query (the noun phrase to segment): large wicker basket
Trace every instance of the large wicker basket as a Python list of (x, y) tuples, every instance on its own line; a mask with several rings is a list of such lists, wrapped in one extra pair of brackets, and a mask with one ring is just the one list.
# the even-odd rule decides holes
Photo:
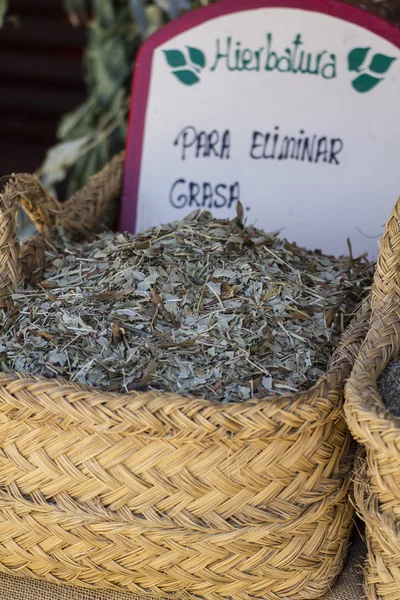
[[(10, 576), (6, 574), (0, 573), (0, 600), (137, 600), (135, 594), (121, 592), (113, 590), (80, 588), (69, 585), (59, 585), (23, 577)], [(333, 588), (318, 600), (365, 600), (362, 587), (363, 581), (363, 562), (365, 558), (366, 549), (361, 537), (356, 536), (350, 547), (345, 567)]]
[[(369, 308), (363, 309), (343, 337), (329, 372), (309, 391), (295, 395), (223, 405), (177, 395), (133, 392), (120, 395), (98, 391), (61, 380), (47, 380), (13, 374), (0, 374), (0, 568), (3, 572), (90, 587), (119, 589), (153, 597), (190, 597), (276, 600), (321, 598), (341, 569), (348, 543), (352, 510), (348, 499), (353, 459), (350, 436), (342, 412), (343, 388), (368, 327)], [(11, 179), (1, 197), (0, 277), (3, 303), (23, 276), (34, 276), (43, 259), (43, 243), (55, 223), (71, 235), (84, 233), (104, 218), (107, 202), (117, 196), (122, 172), (122, 156), (66, 205), (59, 206), (35, 180), (26, 176)], [(15, 234), (15, 209), (21, 202), (42, 230), (40, 236), (19, 249)]]
[(391, 360), (399, 354), (400, 345), (400, 198), (389, 220), (382, 241), (373, 288), (371, 325), (350, 379), (346, 387), (346, 403), (345, 412), (349, 426), (353, 434), (365, 446), (365, 454), (360, 454), (357, 460), (355, 491), (356, 506), (366, 525), (368, 553), (365, 590), (370, 600), (399, 600), (400, 596), (400, 419), (395, 417), (385, 408), (377, 390), (377, 379)]

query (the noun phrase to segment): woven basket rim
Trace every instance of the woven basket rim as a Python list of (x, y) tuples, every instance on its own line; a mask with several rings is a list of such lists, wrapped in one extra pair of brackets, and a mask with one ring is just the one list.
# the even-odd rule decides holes
[(400, 459), (400, 418), (392, 414), (386, 407), (378, 391), (377, 380), (391, 360), (399, 354), (400, 347), (400, 199), (399, 198), (387, 222), (380, 246), (380, 250), (371, 295), (371, 318), (370, 327), (360, 350), (350, 377), (345, 386), (345, 415), (350, 429), (354, 437), (368, 447), (380, 452), (384, 451), (386, 455)]
[[(349, 426), (354, 436), (357, 440), (378, 450), (382, 449), (381, 444), (375, 441), (376, 428), (371, 428), (371, 424), (379, 422), (380, 435), (387, 438), (385, 444), (389, 453), (394, 442), (398, 441), (398, 451), (395, 456), (400, 456), (400, 417), (396, 416), (387, 409), (377, 388), (377, 380), (383, 369), (380, 373), (376, 374), (367, 370), (363, 371), (364, 380), (362, 391), (354, 385), (354, 374), (350, 377), (345, 386), (346, 401), (345, 406), (345, 412)], [(365, 353), (365, 361), (373, 357), (377, 362), (379, 358), (385, 358), (385, 366), (398, 354), (394, 352), (386, 357), (384, 348), (372, 349)], [(374, 402), (366, 404), (363, 399), (368, 395)], [(369, 434), (367, 440), (365, 436), (367, 432)], [(353, 420), (352, 415), (356, 416)], [(379, 351), (379, 357), (376, 355)]]
[[(0, 374), (0, 388), (16, 390), (33, 387), (46, 393), (49, 398), (54, 397), (54, 415), (59, 418), (72, 418), (71, 405), (77, 407), (76, 417), (83, 415), (77, 421), (85, 418), (85, 406), (98, 413), (100, 418), (98, 426), (101, 422), (101, 414), (132, 408), (134, 412), (135, 401), (139, 401), (141, 406), (149, 404), (153, 401), (162, 402), (172, 412), (176, 409), (185, 410), (187, 416), (211, 409), (217, 421), (219, 415), (225, 420), (224, 426), (229, 428), (229, 417), (247, 416), (251, 419), (251, 413), (262, 405), (266, 419), (274, 419), (279, 422), (280, 413), (297, 417), (298, 425), (293, 424), (291, 431), (287, 430), (287, 437), (304, 429), (322, 424), (321, 413), (321, 404), (315, 400), (325, 388), (325, 395), (321, 394), (320, 400), (324, 403), (324, 412), (327, 420), (337, 418), (337, 414), (340, 409), (335, 392), (338, 384), (343, 381), (343, 370), (351, 366), (351, 359), (344, 354), (346, 342), (352, 335), (356, 335), (355, 341), (361, 339), (367, 327), (369, 311), (366, 301), (342, 336), (331, 366), (325, 374), (309, 389), (301, 392), (282, 395), (273, 395), (258, 399), (251, 399), (244, 402), (232, 402), (222, 403), (202, 398), (171, 393), (133, 391), (125, 393), (117, 393), (90, 387), (61, 378), (49, 379), (16, 373)], [(265, 437), (265, 431), (261, 427), (259, 432), (250, 437)], [(39, 402), (32, 409), (32, 413), (40, 412), (42, 408)], [(68, 395), (68, 409), (60, 400)], [(304, 412), (307, 412), (307, 420), (304, 419)], [(48, 403), (45, 408), (48, 412)]]
[[(370, 348), (366, 347), (362, 348), (357, 361), (360, 366), (352, 374), (346, 384), (346, 389), (353, 394), (348, 398), (347, 404), (352, 406), (363, 422), (381, 419), (389, 424), (391, 428), (400, 429), (400, 417), (396, 416), (387, 409), (381, 396), (378, 391), (377, 380), (390, 361), (398, 355), (394, 348), (388, 352), (387, 346)], [(366, 362), (369, 368), (364, 368), (362, 374), (364, 379), (362, 389), (354, 385), (354, 381)], [(374, 402), (367, 405), (363, 402), (364, 395), (368, 394), (373, 396)], [(375, 369), (371, 369), (371, 362), (375, 363)]]
[[(15, 493), (11, 495), (8, 489), (5, 493), (0, 487), (0, 509), (14, 509), (31, 513), (41, 513), (45, 515), (47, 520), (57, 523), (57, 518), (62, 511), (63, 517), (73, 520), (76, 526), (79, 521), (85, 526), (94, 526), (99, 523), (106, 523), (127, 529), (142, 528), (147, 530), (169, 532), (173, 535), (187, 533), (187, 528), (182, 524), (179, 528), (172, 518), (160, 517), (158, 521), (150, 524), (145, 517), (132, 513), (128, 518), (117, 511), (109, 508), (96, 506), (95, 503), (86, 503), (82, 502), (74, 504), (70, 497), (58, 495), (56, 504), (49, 502), (39, 502), (37, 497)], [(239, 536), (243, 539), (251, 538), (255, 531), (260, 536), (267, 533), (272, 534), (286, 535), (293, 529), (292, 516), (288, 516), (286, 521), (282, 519), (275, 525), (261, 525), (256, 522), (232, 531), (213, 529), (206, 525), (198, 526), (195, 532), (196, 536), (200, 534), (208, 541), (221, 539), (227, 542), (229, 538), (234, 539)], [(347, 495), (351, 477), (349, 473), (344, 479), (345, 485), (340, 489), (327, 495), (325, 499), (325, 510), (335, 506)], [(312, 505), (307, 510), (311, 514), (320, 508)], [(303, 516), (307, 513), (305, 509)]]

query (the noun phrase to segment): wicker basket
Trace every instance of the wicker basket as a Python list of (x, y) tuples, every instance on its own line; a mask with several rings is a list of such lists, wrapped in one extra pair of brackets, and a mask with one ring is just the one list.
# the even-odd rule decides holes
[(355, 498), (358, 511), (365, 521), (368, 546), (368, 557), (365, 590), (370, 600), (399, 600), (400, 596), (400, 419), (395, 417), (385, 408), (377, 390), (377, 379), (391, 360), (399, 354), (400, 345), (400, 198), (388, 222), (382, 241), (373, 288), (371, 325), (350, 379), (346, 387), (346, 399), (345, 414), (352, 433), (365, 447), (365, 459), (360, 455), (357, 460)]
[[(91, 389), (61, 380), (48, 380), (25, 376), (0, 374), (0, 571), (82, 586), (125, 590), (144, 597), (189, 597), (279, 600), (290, 598), (315, 599), (325, 594), (341, 569), (348, 543), (352, 510), (348, 499), (353, 459), (351, 440), (342, 412), (343, 388), (368, 327), (370, 308), (365, 306), (343, 337), (329, 372), (306, 393), (224, 405), (177, 395), (133, 392), (119, 395)], [(0, 286), (4, 302), (23, 276), (32, 276), (43, 259), (43, 240), (54, 224), (62, 225), (67, 233), (86, 233), (105, 214), (108, 201), (116, 196), (121, 177), (122, 159), (117, 160), (65, 206), (59, 206), (37, 182), (17, 178), (9, 183), (1, 198)], [(15, 235), (15, 208), (20, 200), (40, 226), (40, 236), (19, 250)]]
[[(58, 585), (26, 578), (6, 575), (0, 572), (0, 600), (138, 600), (138, 597), (133, 594), (110, 590), (103, 590), (80, 588), (69, 585)], [(344, 569), (333, 588), (318, 600), (365, 600), (362, 587), (363, 581), (363, 565), (366, 549), (362, 538), (357, 536), (351, 545), (347, 561)]]

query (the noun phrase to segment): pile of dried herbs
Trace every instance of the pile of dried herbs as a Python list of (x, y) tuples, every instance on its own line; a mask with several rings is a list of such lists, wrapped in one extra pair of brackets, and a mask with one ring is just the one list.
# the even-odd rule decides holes
[(389, 411), (396, 417), (400, 417), (400, 360), (397, 356), (395, 360), (391, 361), (379, 378), (377, 383), (378, 385), (378, 390), (384, 404)]
[(214, 219), (209, 212), (191, 214), (185, 220), (151, 229), (135, 237), (121, 234), (104, 233), (88, 244), (48, 247), (48, 266), (41, 284), (17, 290), (13, 297), (13, 309), (1, 313), (0, 355), (3, 371), (16, 371), (51, 377), (65, 377), (91, 386), (115, 391), (151, 389), (190, 394), (211, 399), (240, 401), (273, 393), (281, 394), (308, 388), (326, 371), (341, 333), (371, 283), (371, 265), (363, 258), (335, 258), (309, 251), (252, 227), (244, 227), (239, 215), (234, 221)]

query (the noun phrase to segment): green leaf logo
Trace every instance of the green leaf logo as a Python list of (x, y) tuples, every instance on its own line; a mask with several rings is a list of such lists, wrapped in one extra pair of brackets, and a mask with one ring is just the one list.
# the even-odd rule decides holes
[(173, 74), (177, 77), (180, 82), (186, 85), (190, 86), (200, 81), (199, 77), (192, 71), (188, 69), (182, 69), (184, 70), (173, 71)]
[(206, 64), (206, 58), (204, 54), (200, 49), (188, 46), (186, 48), (186, 54), (180, 50), (163, 50), (167, 63), (172, 69), (172, 74), (183, 84), (187, 86), (191, 86), (199, 82), (201, 70), (205, 68)]
[(392, 64), (396, 59), (379, 53), (374, 55), (371, 62), (369, 66), (369, 70), (377, 74), (385, 74), (389, 69)]
[(186, 60), (184, 55), (181, 51), (177, 50), (164, 50), (164, 53), (166, 57), (167, 63), (168, 63), (170, 67), (174, 68), (186, 66)]
[(383, 79), (374, 77), (366, 73), (357, 77), (352, 83), (354, 89), (360, 93), (364, 93), (370, 91)]
[(370, 50), (370, 47), (366, 48), (356, 48), (351, 51), (348, 56), (348, 67), (350, 71), (360, 72), (360, 68), (364, 62)]
[(367, 48), (355, 48), (348, 53), (348, 68), (350, 72), (355, 72), (359, 74), (352, 82), (352, 86), (358, 93), (365, 93), (371, 91), (384, 79), (375, 75), (384, 75), (390, 68), (396, 58), (379, 53), (375, 53), (370, 61), (368, 66), (364, 65), (371, 48)]
[(189, 54), (190, 59), (194, 65), (196, 65), (201, 68), (204, 68), (206, 65), (206, 61), (204, 53), (200, 50), (192, 47), (187, 47)]

